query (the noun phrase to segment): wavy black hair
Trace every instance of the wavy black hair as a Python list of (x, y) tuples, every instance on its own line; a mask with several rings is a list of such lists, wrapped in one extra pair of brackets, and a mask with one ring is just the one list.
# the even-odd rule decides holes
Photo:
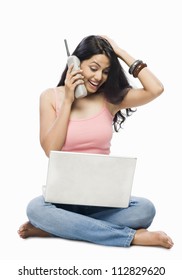
[[(116, 105), (120, 103), (123, 100), (130, 88), (132, 88), (124, 72), (124, 70), (120, 63), (118, 58), (109, 42), (104, 38), (100, 36), (93, 35), (83, 38), (82, 40), (76, 48), (72, 54), (77, 56), (81, 62), (85, 60), (89, 59), (94, 55), (101, 54), (105, 54), (109, 59), (110, 63), (110, 67), (107, 80), (99, 89), (98, 92), (103, 92), (106, 99), (109, 102)], [(113, 125), (116, 132), (118, 132), (126, 118), (128, 116), (134, 111), (130, 108), (126, 108), (124, 112), (120, 110), (115, 115), (113, 119)], [(63, 72), (60, 80), (57, 86), (64, 86), (65, 82), (66, 75), (68, 68), (67, 64)]]

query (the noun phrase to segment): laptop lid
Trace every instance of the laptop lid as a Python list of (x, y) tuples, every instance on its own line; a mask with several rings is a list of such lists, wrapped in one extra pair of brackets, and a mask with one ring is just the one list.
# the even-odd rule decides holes
[(95, 154), (69, 152), (55, 151), (51, 151), (49, 159), (47, 174), (46, 186), (43, 187), (43, 193), (45, 201), (55, 203), (99, 206), (112, 207), (126, 207), (128, 206), (132, 188), (136, 163), (136, 158), (116, 156)]

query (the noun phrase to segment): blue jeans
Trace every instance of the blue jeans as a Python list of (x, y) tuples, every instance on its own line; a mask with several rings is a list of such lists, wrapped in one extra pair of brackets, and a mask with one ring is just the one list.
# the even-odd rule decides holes
[(155, 215), (155, 209), (153, 204), (148, 199), (136, 197), (131, 197), (130, 203), (128, 208), (112, 208), (104, 207), (86, 206), (54, 204), (45, 202), (43, 196), (40, 196), (30, 201), (27, 207), (27, 215), (31, 224), (38, 228), (43, 230), (49, 233), (53, 236), (68, 239), (85, 241), (103, 245), (112, 246), (129, 247), (134, 237), (136, 230), (142, 228), (148, 228), (152, 222)]

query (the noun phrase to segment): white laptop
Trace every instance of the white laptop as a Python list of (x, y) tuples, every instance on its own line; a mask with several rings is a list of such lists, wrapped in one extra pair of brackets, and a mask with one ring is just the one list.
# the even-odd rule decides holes
[(65, 204), (90, 205), (91, 206), (118, 207), (128, 207), (131, 193), (137, 158), (106, 155), (82, 153), (69, 152), (55, 151), (51, 151), (49, 159), (46, 184), (43, 188), (43, 194), (46, 202)]

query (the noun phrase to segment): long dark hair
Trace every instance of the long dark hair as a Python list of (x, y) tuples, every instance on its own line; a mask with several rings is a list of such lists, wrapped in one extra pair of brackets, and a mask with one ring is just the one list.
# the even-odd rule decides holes
[[(72, 54), (77, 56), (81, 62), (85, 60), (89, 59), (94, 55), (101, 54), (105, 54), (109, 58), (110, 62), (110, 68), (106, 82), (99, 88), (98, 92), (103, 92), (106, 99), (109, 102), (116, 105), (120, 103), (124, 98), (131, 87), (126, 76), (122, 67), (111, 45), (107, 40), (100, 36), (91, 35), (86, 37), (81, 41)], [(134, 111), (130, 108), (126, 108), (125, 112), (118, 111), (115, 115), (113, 119), (113, 123), (114, 129), (118, 132), (126, 118), (128, 116)], [(63, 72), (60, 80), (57, 86), (63, 86), (65, 83), (66, 74), (69, 66), (66, 66)]]

